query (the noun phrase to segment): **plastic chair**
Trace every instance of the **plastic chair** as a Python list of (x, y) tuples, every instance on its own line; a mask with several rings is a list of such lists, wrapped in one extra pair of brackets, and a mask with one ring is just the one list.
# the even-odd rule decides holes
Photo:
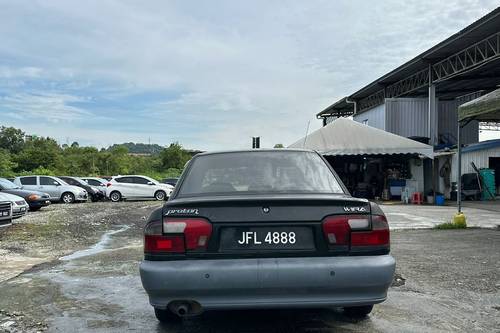
[(412, 196), (412, 203), (415, 204), (423, 204), (423, 196), (422, 192), (414, 192)]

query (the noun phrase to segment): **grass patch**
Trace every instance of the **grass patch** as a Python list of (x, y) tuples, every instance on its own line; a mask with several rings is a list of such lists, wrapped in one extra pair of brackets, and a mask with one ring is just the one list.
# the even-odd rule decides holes
[(435, 226), (434, 227), (433, 229), (441, 230), (458, 229), (466, 229), (467, 227), (468, 226), (464, 223), (456, 222), (448, 222), (440, 224), (439, 224)]

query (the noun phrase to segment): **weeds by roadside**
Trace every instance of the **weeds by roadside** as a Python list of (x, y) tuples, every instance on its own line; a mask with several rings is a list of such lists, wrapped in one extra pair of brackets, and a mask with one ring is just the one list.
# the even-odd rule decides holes
[(446, 223), (439, 224), (433, 227), (433, 229), (439, 230), (458, 229), (466, 229), (467, 227), (466, 223), (464, 222), (444, 222)]

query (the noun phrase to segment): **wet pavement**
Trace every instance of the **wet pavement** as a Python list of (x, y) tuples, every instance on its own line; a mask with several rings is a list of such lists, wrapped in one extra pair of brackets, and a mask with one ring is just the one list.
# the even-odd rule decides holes
[(138, 276), (138, 266), (142, 256), (142, 244), (141, 229), (144, 213), (149, 208), (141, 206), (135, 214), (125, 214), (91, 245), (74, 253), (35, 267), (21, 275), (0, 283), (0, 332), (123, 332), (127, 331), (148, 332), (496, 332), (500, 326), (500, 264), (498, 258), (500, 251), (500, 231), (491, 229), (449, 230), (404, 230), (392, 232), (392, 252), (397, 261), (397, 277), (386, 302), (376, 306), (369, 318), (358, 320), (348, 318), (338, 309), (278, 310), (206, 312), (200, 317), (184, 320), (181, 324), (161, 325), (156, 321)]

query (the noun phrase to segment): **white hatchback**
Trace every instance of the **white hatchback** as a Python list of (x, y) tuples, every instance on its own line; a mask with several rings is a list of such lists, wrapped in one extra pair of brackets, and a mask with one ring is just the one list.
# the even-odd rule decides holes
[(140, 175), (125, 175), (113, 177), (107, 184), (106, 195), (111, 201), (116, 202), (125, 199), (146, 199), (167, 200), (174, 188), (173, 186), (167, 184), (163, 184), (149, 177)]

